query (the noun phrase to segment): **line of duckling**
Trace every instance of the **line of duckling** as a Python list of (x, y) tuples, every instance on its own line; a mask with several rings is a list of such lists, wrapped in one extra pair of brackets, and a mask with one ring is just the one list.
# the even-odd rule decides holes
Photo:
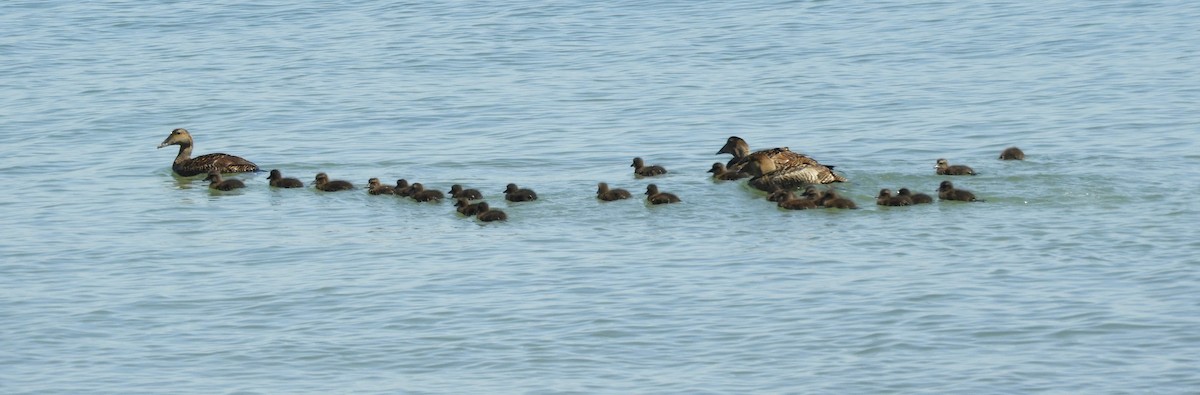
[[(845, 177), (833, 171), (834, 166), (822, 164), (812, 158), (783, 147), (752, 151), (744, 140), (732, 135), (716, 154), (730, 154), (734, 157), (726, 163), (715, 162), (709, 172), (714, 180), (732, 181), (748, 178), (748, 185), (768, 193), (767, 199), (776, 203), (780, 208), (798, 210), (820, 207), (846, 209), (858, 208), (855, 202), (838, 194), (835, 189), (821, 190), (814, 185), (848, 181)], [(194, 140), (187, 129), (177, 128), (157, 148), (175, 145), (180, 147), (172, 166), (173, 171), (182, 176), (206, 175), (211, 189), (225, 191), (246, 187), (241, 180), (223, 180), (220, 174), (259, 171), (258, 166), (243, 158), (221, 152), (190, 158)], [(502, 211), (490, 208), (486, 202), (471, 203), (484, 198), (477, 189), (466, 189), (455, 183), (448, 192), (455, 201), (456, 210), (466, 216), (474, 216), (483, 221), (507, 220), (507, 215)], [(438, 202), (446, 197), (441, 191), (425, 189), (422, 183), (410, 183), (405, 179), (398, 179), (395, 186), (382, 184), (378, 178), (370, 178), (367, 188), (369, 194), (409, 197), (418, 202)], [(900, 188), (895, 196), (886, 188), (880, 191), (875, 204), (883, 206), (902, 206), (933, 203), (932, 197), (922, 193), (913, 193), (907, 188)], [(948, 179), (939, 184), (938, 199), (971, 202), (979, 201), (972, 192), (955, 188)], [(352, 183), (342, 180), (331, 180), (326, 173), (318, 173), (314, 179), (314, 188), (330, 192), (356, 189)], [(647, 165), (641, 157), (635, 157), (631, 165), (635, 176), (639, 178), (660, 176), (668, 172), (663, 166)], [(607, 183), (599, 182), (596, 193), (599, 200), (610, 201), (629, 199), (633, 195), (625, 189), (609, 187)], [(648, 184), (645, 194), (649, 204), (668, 204), (682, 201), (675, 194), (659, 191), (657, 184)], [(975, 170), (963, 165), (950, 165), (946, 159), (937, 159), (935, 169), (937, 175), (976, 175)], [(508, 183), (504, 198), (512, 203), (537, 200), (537, 193)], [(285, 188), (303, 187), (304, 183), (295, 178), (285, 178), (278, 169), (272, 169), (268, 178), (270, 187)], [(1000, 154), (1000, 160), (1024, 160), (1024, 154), (1018, 147), (1009, 147)], [(798, 196), (795, 191), (803, 188), (803, 192)]]

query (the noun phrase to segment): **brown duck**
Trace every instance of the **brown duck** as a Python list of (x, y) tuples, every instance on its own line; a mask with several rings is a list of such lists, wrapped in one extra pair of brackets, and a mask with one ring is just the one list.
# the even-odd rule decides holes
[(1017, 147), (1013, 146), (1014, 147), (1009, 147), (1002, 151), (998, 159), (1005, 160), (1024, 160), (1025, 156), (1023, 151)]
[(753, 176), (758, 176), (747, 167), (757, 161), (757, 157), (766, 156), (773, 164), (772, 168), (781, 169), (788, 169), (802, 167), (813, 167), (818, 170), (809, 177), (814, 181), (810, 184), (820, 184), (847, 181), (844, 177), (832, 172), (833, 166), (826, 166), (805, 155), (791, 151), (788, 147), (779, 147), (751, 152), (747, 142), (736, 136), (732, 136), (727, 139), (727, 143), (717, 152), (718, 155), (728, 153), (734, 157), (725, 165), (728, 170), (749, 173)]
[(660, 175), (668, 173), (664, 167), (657, 165), (645, 165), (643, 159), (639, 157), (635, 157), (631, 165), (634, 169), (635, 175), (639, 177), (647, 177)]
[(647, 196), (647, 200), (652, 204), (663, 204), (676, 203), (681, 201), (676, 195), (664, 192), (660, 192), (655, 184), (649, 184), (645, 193)]
[(172, 165), (173, 171), (179, 175), (188, 177), (207, 173), (211, 170), (216, 170), (222, 173), (235, 173), (259, 171), (258, 166), (252, 162), (237, 156), (221, 153), (213, 153), (191, 158), (193, 146), (193, 138), (187, 130), (182, 128), (176, 128), (169, 135), (157, 148), (161, 148), (171, 145), (179, 145), (179, 151)]
[(938, 175), (976, 175), (975, 171), (970, 167), (963, 165), (949, 165), (947, 160), (943, 158), (937, 159), (935, 168)]
[(315, 177), (315, 188), (322, 191), (331, 192), (354, 189), (353, 185), (350, 182), (342, 180), (330, 180), (327, 174), (322, 172), (317, 174)]
[(631, 193), (624, 189), (618, 188), (614, 189), (610, 189), (608, 183), (600, 182), (597, 189), (597, 198), (603, 201), (613, 201), (631, 198)]
[(303, 183), (299, 180), (295, 178), (285, 178), (278, 169), (272, 169), (268, 178), (270, 187), (287, 188), (298, 188), (303, 187)]
[(956, 189), (950, 181), (946, 180), (941, 182), (938, 189), (939, 199), (944, 200), (950, 200), (972, 202), (979, 201), (972, 192), (960, 189)]
[(209, 188), (214, 190), (227, 191), (231, 191), (231, 190), (245, 187), (244, 183), (238, 179), (222, 180), (220, 173), (216, 170), (211, 170), (208, 175), (204, 180), (210, 182)]

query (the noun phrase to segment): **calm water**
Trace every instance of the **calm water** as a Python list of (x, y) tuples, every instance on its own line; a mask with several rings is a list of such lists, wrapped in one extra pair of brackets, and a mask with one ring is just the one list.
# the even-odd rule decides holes
[[(1200, 2), (1182, 1), (773, 2), (738, 0), (726, 2), (341, 2), (335, 5), (17, 1), (0, 3), (0, 208), (0, 392), (8, 394), (549, 393), (1195, 393), (1200, 391), (1199, 205)], [(486, 225), (454, 215), (453, 208), (351, 192), (268, 189), (264, 174), (242, 175), (246, 190), (212, 194), (198, 178), (175, 178), (169, 168), (175, 148), (154, 149), (177, 126), (196, 136), (196, 153), (229, 152), (308, 181), (319, 171), (363, 185), (369, 177), (412, 179), (444, 191), (455, 182), (479, 189), (512, 220)], [(862, 210), (783, 212), (741, 183), (712, 183), (705, 172), (729, 135), (743, 136), (754, 149), (785, 145), (836, 166), (852, 181), (839, 186)], [(883, 209), (872, 204), (878, 189), (906, 187), (931, 194), (942, 179), (931, 168), (938, 157), (975, 167), (982, 175), (953, 179), (988, 201)], [(628, 164), (635, 155), (672, 171), (653, 181), (685, 202), (652, 208), (637, 200), (601, 204), (592, 197), (598, 180), (640, 193), (649, 181), (633, 179)], [(505, 205), (500, 192), (509, 181), (536, 189), (542, 201)], [(994, 157), (1009, 144), (1024, 148), (1027, 162), (1000, 162)]]

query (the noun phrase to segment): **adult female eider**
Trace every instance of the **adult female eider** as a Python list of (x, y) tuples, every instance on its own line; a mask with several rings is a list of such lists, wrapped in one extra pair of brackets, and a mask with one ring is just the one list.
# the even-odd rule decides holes
[(975, 171), (970, 167), (963, 165), (949, 165), (947, 160), (943, 158), (937, 159), (935, 168), (938, 175), (976, 175)]
[(597, 199), (604, 201), (612, 201), (626, 199), (630, 198), (632, 196), (630, 192), (624, 189), (618, 188), (614, 189), (610, 189), (608, 183), (600, 182), (597, 189)]
[(785, 198), (777, 203), (777, 207), (790, 210), (803, 210), (816, 208), (817, 206), (814, 202), (808, 199), (798, 198), (793, 191), (789, 190), (785, 192)]
[(1022, 150), (1014, 146), (1006, 148), (1000, 155), (999, 158), (1001, 160), (1024, 160), (1025, 155)]
[(222, 180), (220, 173), (216, 170), (211, 170), (208, 175), (204, 180), (210, 182), (209, 188), (214, 190), (227, 191), (231, 191), (231, 190), (245, 187), (244, 183), (238, 179)]
[(190, 158), (193, 146), (193, 138), (187, 130), (182, 128), (176, 128), (169, 135), (158, 147), (159, 149), (171, 145), (180, 145), (179, 151), (172, 165), (173, 171), (179, 175), (188, 177), (207, 173), (211, 170), (216, 170), (222, 173), (230, 173), (251, 172), (260, 170), (257, 165), (241, 157), (220, 153), (211, 153), (194, 158)]
[(477, 219), (484, 222), (503, 221), (507, 220), (507, 216), (503, 211), (496, 209), (491, 209), (486, 202), (477, 203), (479, 211), (476, 215)]
[(647, 196), (647, 200), (652, 204), (663, 204), (676, 203), (681, 201), (676, 195), (665, 192), (660, 192), (655, 184), (649, 184), (645, 193)]
[(394, 189), (390, 186), (381, 184), (380, 180), (377, 178), (369, 178), (367, 189), (369, 194), (374, 195), (394, 195)]
[(918, 193), (914, 194), (907, 188), (901, 188), (897, 192), (898, 196), (907, 197), (911, 200), (913, 204), (929, 204), (933, 202), (932, 197), (926, 194), (922, 193)]
[(737, 171), (728, 170), (725, 165), (716, 161), (708, 172), (713, 174), (712, 178), (716, 180), (721, 180), (728, 181), (741, 179), (749, 176), (748, 174)]
[[(802, 154), (791, 151), (788, 147), (780, 147), (761, 150), (752, 153), (747, 143), (739, 137), (732, 136), (727, 139), (727, 143), (717, 152), (717, 155), (727, 153), (733, 155), (732, 159), (727, 162), (725, 166), (729, 170), (750, 173), (746, 167), (756, 160), (751, 156), (766, 156), (773, 162), (776, 168), (782, 168), (798, 166), (798, 163), (826, 168), (827, 172), (834, 167), (821, 164), (814, 159)], [(820, 183), (841, 182), (847, 181), (843, 176), (830, 172), (829, 181)]]
[(326, 173), (320, 172), (315, 177), (315, 188), (322, 191), (331, 192), (354, 189), (353, 185), (350, 182), (342, 180), (333, 180), (331, 181)]
[(481, 192), (476, 189), (465, 189), (459, 184), (454, 184), (448, 192), (449, 196), (453, 198), (466, 198), (470, 200), (479, 200), (483, 198)]
[(441, 191), (433, 190), (425, 190), (422, 183), (413, 183), (411, 186), (412, 192), (410, 196), (413, 199), (419, 202), (439, 202), (444, 196)]
[(649, 166), (645, 165), (643, 159), (639, 157), (635, 157), (631, 165), (634, 169), (635, 175), (639, 177), (648, 177), (666, 174), (667, 170), (663, 167), (658, 165), (651, 165)]
[(956, 189), (950, 181), (946, 180), (941, 182), (938, 191), (940, 200), (950, 200), (972, 202), (979, 201), (972, 192), (960, 189)]
[(270, 187), (287, 188), (296, 188), (303, 187), (303, 183), (299, 180), (295, 178), (285, 178), (278, 169), (273, 169), (270, 172), (268, 179)]
[(913, 204), (912, 199), (905, 196), (892, 196), (892, 192), (888, 189), (885, 188), (880, 190), (879, 194), (876, 201), (877, 205), (882, 206), (908, 206)]
[(506, 185), (505, 195), (505, 199), (512, 202), (520, 202), (537, 200), (537, 194), (533, 191), (529, 189), (519, 188), (514, 182)]
[(828, 167), (811, 160), (793, 160), (781, 165), (767, 153), (757, 152), (749, 156), (750, 162), (745, 166), (754, 177), (749, 180), (750, 185), (762, 191), (773, 191), (779, 189), (793, 189), (812, 184), (825, 184), (835, 182), (845, 182), (845, 178), (835, 173)]

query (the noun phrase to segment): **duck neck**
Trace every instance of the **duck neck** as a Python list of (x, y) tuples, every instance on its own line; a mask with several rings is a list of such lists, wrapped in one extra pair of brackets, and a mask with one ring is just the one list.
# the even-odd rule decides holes
[(190, 155), (192, 151), (192, 144), (188, 143), (180, 143), (179, 146), (180, 147), (177, 156), (174, 161), (174, 163), (182, 163), (187, 161), (190, 159)]

